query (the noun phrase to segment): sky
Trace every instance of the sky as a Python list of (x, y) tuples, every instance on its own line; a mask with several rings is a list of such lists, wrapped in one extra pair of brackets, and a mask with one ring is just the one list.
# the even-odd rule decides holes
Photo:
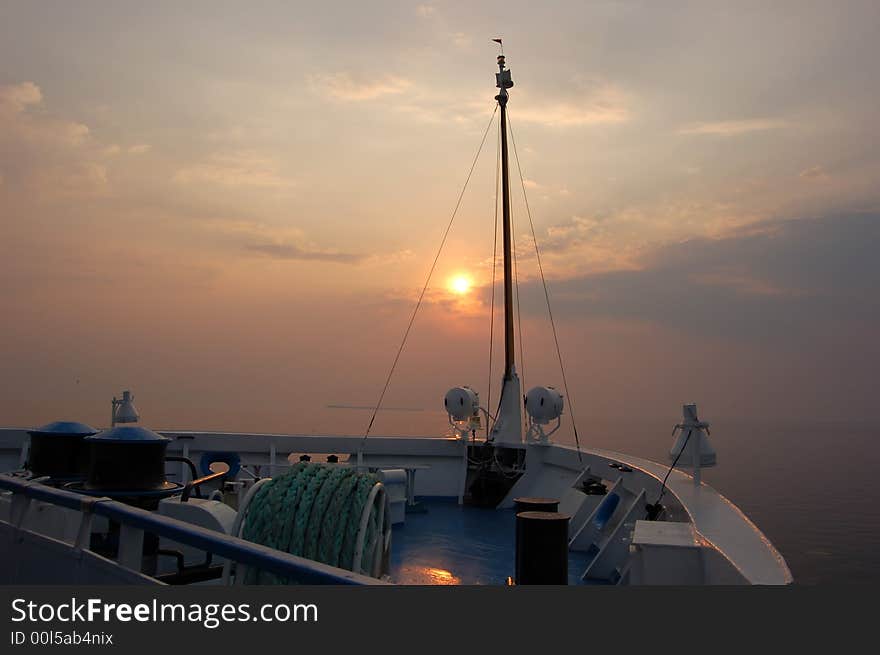
[[(502, 37), (514, 82), (508, 110), (523, 178), (512, 165), (512, 200), (524, 357), (517, 363), (526, 385), (562, 386), (524, 199), (525, 190), (546, 277), (579, 433), (616, 419), (651, 419), (666, 431), (685, 402), (697, 402), (704, 418), (880, 420), (876, 389), (880, 319), (880, 134), (877, 115), (880, 9), (876, 2), (370, 2), (3, 2), (0, 13), (0, 425), (31, 426), (62, 418), (106, 426), (112, 396), (131, 388), (146, 425), (154, 428), (360, 434), (370, 412), (327, 405), (371, 406), (376, 401), (495, 105), (496, 37)], [(447, 425), (441, 402), (447, 388), (467, 383), (495, 404), (500, 380), (500, 315), (496, 314), (492, 375), (489, 360), (497, 120), (491, 127), (385, 400), (373, 434), (445, 434)]]

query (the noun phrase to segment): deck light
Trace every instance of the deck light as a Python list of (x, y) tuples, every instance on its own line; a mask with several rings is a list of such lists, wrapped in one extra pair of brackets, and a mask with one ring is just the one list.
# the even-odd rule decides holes
[(122, 398), (118, 399), (114, 396), (112, 403), (112, 418), (111, 425), (114, 427), (116, 423), (136, 423), (139, 419), (139, 414), (133, 402), (134, 397), (129, 390), (123, 391)]

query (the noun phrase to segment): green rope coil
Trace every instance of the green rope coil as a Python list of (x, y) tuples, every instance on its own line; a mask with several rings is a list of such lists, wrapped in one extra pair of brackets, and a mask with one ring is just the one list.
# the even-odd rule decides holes
[[(288, 472), (265, 483), (256, 493), (248, 506), (242, 537), (247, 540), (285, 552), (349, 570), (354, 569), (360, 521), (372, 489), (379, 479), (375, 474), (359, 473), (348, 467), (301, 462), (292, 467)], [(381, 546), (382, 527), (379, 523), (379, 512), (373, 510), (370, 515), (361, 552), (361, 568), (368, 572), (377, 548)], [(243, 579), (246, 584), (288, 584), (288, 579), (248, 567)]]

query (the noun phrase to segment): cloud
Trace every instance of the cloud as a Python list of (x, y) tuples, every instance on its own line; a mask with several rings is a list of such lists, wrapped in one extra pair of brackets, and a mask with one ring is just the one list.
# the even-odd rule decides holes
[(75, 146), (83, 144), (90, 135), (90, 129), (84, 124), (55, 118), (43, 111), (43, 95), (39, 87), (31, 81), (9, 85), (0, 85), (0, 117), (6, 125), (1, 128), (0, 138), (15, 139), (45, 146)]
[(751, 119), (696, 123), (679, 129), (678, 133), (684, 135), (708, 135), (728, 137), (754, 132), (781, 129), (790, 126), (786, 122), (778, 119), (762, 118)]
[(222, 244), (227, 249), (231, 249), (239, 253), (255, 254), (270, 259), (294, 261), (318, 261), (347, 264), (373, 263), (383, 258), (393, 262), (393, 257), (406, 258), (406, 253), (391, 253), (381, 256), (347, 252), (334, 249), (321, 247), (309, 239), (305, 231), (289, 220), (281, 223), (248, 219), (220, 218), (214, 217), (201, 220), (199, 224), (204, 233), (203, 239), (210, 239)]
[(284, 188), (294, 186), (294, 180), (283, 175), (279, 170), (279, 165), (274, 159), (249, 151), (232, 152), (215, 154), (206, 160), (177, 170), (172, 177), (174, 182), (184, 185), (202, 184), (207, 183), (227, 187), (241, 187)]
[[(256, 253), (275, 259), (286, 260), (321, 261), (334, 263), (347, 264), (381, 265), (394, 264), (411, 259), (414, 255), (412, 251), (407, 249), (382, 253), (361, 254), (320, 248), (310, 243), (306, 244), (305, 236), (298, 230), (286, 230), (292, 237), (261, 241), (254, 239), (243, 246), (245, 251)], [(257, 229), (251, 233), (255, 236), (259, 234), (268, 235), (269, 231)]]
[[(607, 217), (574, 215), (567, 219), (548, 226), (543, 231), (539, 230), (537, 237), (542, 259), (554, 277), (570, 277), (584, 274), (585, 270), (592, 272), (615, 270), (628, 270), (636, 268), (635, 257), (640, 253), (639, 244), (621, 242), (621, 235), (616, 232), (627, 218), (618, 215)], [(526, 264), (519, 273), (523, 277), (529, 277), (537, 274), (534, 243), (531, 234), (521, 234), (517, 240), (517, 259)]]
[(261, 243), (246, 246), (246, 250), (264, 255), (272, 258), (286, 260), (318, 261), (349, 264), (362, 262), (366, 257), (358, 254), (311, 249), (292, 244), (270, 243)]
[(32, 82), (29, 81), (17, 84), (0, 86), (0, 110), (9, 113), (20, 113), (30, 106), (39, 105), (42, 101), (42, 93), (38, 86)]
[(90, 161), (84, 161), (71, 164), (62, 171), (57, 167), (46, 168), (38, 171), (35, 175), (39, 188), (47, 189), (51, 188), (53, 193), (67, 197), (83, 195), (104, 195), (108, 193), (109, 180), (107, 167), (101, 163)]
[[(608, 271), (551, 281), (551, 293), (560, 316), (587, 318), (611, 318), (658, 324), (684, 332), (733, 339), (760, 339), (778, 342), (809, 335), (832, 334), (836, 325), (848, 323), (880, 327), (880, 303), (876, 302), (876, 282), (880, 277), (880, 264), (875, 251), (880, 239), (880, 214), (859, 214), (769, 222), (748, 227), (723, 238), (699, 238), (660, 247), (642, 257), (639, 270)], [(523, 311), (539, 312), (542, 296), (533, 279), (523, 286)]]
[(325, 97), (337, 100), (348, 101), (364, 101), (373, 100), (383, 96), (400, 94), (410, 88), (411, 83), (408, 79), (391, 75), (385, 75), (374, 78), (356, 76), (348, 72), (338, 72), (326, 74), (317, 74), (310, 76), (309, 83), (313, 90)]
[(469, 48), (472, 44), (473, 40), (468, 34), (461, 32), (455, 32), (450, 34), (450, 38), (454, 46), (460, 49), (465, 49)]
[(0, 85), (0, 176), (6, 181), (11, 193), (19, 193), (21, 199), (45, 201), (107, 194), (109, 190), (108, 170), (103, 161), (106, 156), (85, 124), (60, 118), (52, 114), (45, 106), (43, 93), (36, 83), (27, 81), (15, 84)]
[(528, 191), (533, 192), (540, 198), (545, 200), (555, 196), (562, 197), (570, 195), (569, 189), (565, 186), (545, 184), (529, 178), (524, 178), (522, 183)]
[(814, 166), (800, 172), (799, 177), (806, 179), (821, 181), (828, 180), (830, 177), (826, 171), (820, 166)]
[(598, 219), (590, 217), (574, 216), (566, 221), (548, 227), (546, 237), (540, 240), (541, 250), (553, 252), (564, 252), (576, 247), (585, 241), (594, 239), (599, 233), (602, 227), (601, 223)]
[(630, 96), (616, 85), (603, 80), (576, 77), (570, 84), (571, 99), (536, 99), (530, 94), (525, 92), (518, 94), (512, 113), (517, 120), (555, 127), (563, 127), (623, 123), (629, 121), (632, 116)]
[(111, 145), (104, 147), (101, 152), (106, 156), (110, 157), (114, 157), (124, 152), (135, 155), (144, 154), (152, 150), (152, 146), (148, 144), (137, 144), (129, 146), (123, 150), (123, 147), (118, 144), (111, 144)]
[(590, 107), (585, 107), (578, 104), (561, 102), (557, 103), (525, 108), (517, 112), (517, 118), (526, 122), (537, 123), (553, 127), (564, 127), (611, 123), (621, 123), (629, 120), (629, 111), (622, 107), (598, 104)]

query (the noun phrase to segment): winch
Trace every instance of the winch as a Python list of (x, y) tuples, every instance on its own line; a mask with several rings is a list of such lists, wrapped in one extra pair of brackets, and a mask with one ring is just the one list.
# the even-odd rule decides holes
[(88, 463), (83, 479), (65, 485), (67, 489), (91, 495), (105, 496), (147, 509), (155, 509), (160, 499), (184, 491), (184, 486), (167, 480), (165, 471), (167, 447), (171, 439), (138, 425), (131, 425), (139, 420), (139, 415), (133, 403), (133, 396), (129, 391), (125, 391), (121, 400), (113, 399), (112, 428), (82, 438), (88, 453)]
[(83, 490), (110, 496), (127, 494), (160, 496), (180, 491), (181, 485), (167, 481), (165, 471), (165, 455), (170, 439), (143, 427), (126, 425), (113, 428), (85, 438), (90, 450), (88, 473)]
[[(133, 402), (133, 396), (126, 390), (121, 399), (113, 398), (112, 428), (97, 433), (93, 431), (80, 439), (88, 458), (84, 473), (79, 478), (64, 485), (65, 489), (92, 496), (108, 497), (145, 510), (156, 511), (162, 499), (179, 494), (181, 502), (187, 502), (192, 492), (200, 496), (199, 487), (204, 483), (221, 480), (227, 476), (228, 469), (197, 478), (196, 466), (187, 458), (166, 456), (166, 450), (172, 439), (135, 424), (140, 419)], [(169, 579), (209, 579), (219, 576), (220, 567), (211, 567), (211, 556), (202, 564), (191, 567), (184, 566), (183, 556), (179, 551), (160, 549), (158, 536), (148, 532), (143, 532), (143, 555), (140, 570), (150, 575), (156, 574), (159, 555), (175, 556), (178, 560), (178, 571)], [(91, 533), (90, 549), (111, 559), (119, 553), (121, 535), (119, 523), (111, 520), (106, 531)], [(165, 468), (168, 461), (185, 462), (189, 467), (193, 477), (185, 485), (167, 480)]]
[(76, 480), (80, 480), (86, 477), (88, 465), (88, 447), (83, 440), (87, 437), (95, 434), (99, 431), (83, 423), (69, 421), (57, 421), (28, 432), (30, 439), (27, 468), (34, 478), (48, 476), (47, 484), (61, 484)]

